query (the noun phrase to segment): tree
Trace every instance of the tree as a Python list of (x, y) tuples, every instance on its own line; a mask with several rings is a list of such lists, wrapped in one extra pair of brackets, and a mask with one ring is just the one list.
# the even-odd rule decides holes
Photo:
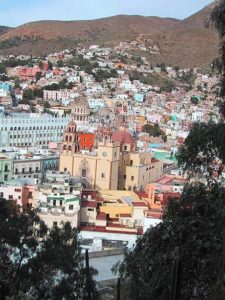
[(29, 89), (25, 89), (23, 93), (23, 100), (29, 100), (27, 101), (32, 100), (34, 99), (34, 97), (33, 90), (28, 88)]
[(14, 79), (15, 89), (20, 88), (20, 82), (19, 77), (16, 76)]
[[(221, 58), (215, 62), (217, 63), (213, 65), (218, 68), (218, 70), (221, 74), (220, 94), (224, 99), (225, 95), (225, 1), (223, 0), (218, 0), (211, 14), (211, 19), (213, 23), (219, 34), (221, 43), (220, 42), (220, 46)], [(225, 117), (225, 101), (222, 101), (220, 107), (221, 114)]]
[[(189, 171), (194, 181), (186, 186), (179, 201), (171, 199), (164, 215), (163, 221), (154, 228), (150, 228), (138, 241), (134, 249), (126, 252), (124, 262), (116, 267), (121, 277), (127, 299), (136, 300), (155, 299), (160, 300), (173, 299), (174, 295), (183, 300), (193, 299), (200, 300), (225, 300), (225, 294), (225, 189), (224, 184), (215, 179), (215, 171), (222, 172), (217, 167), (225, 163), (225, 124), (222, 120), (217, 124), (211, 122), (194, 124), (188, 137), (179, 151), (178, 158), (179, 164)], [(225, 60), (225, 0), (220, 0), (217, 4), (212, 14), (213, 20), (222, 38), (222, 72), (221, 95), (225, 97)], [(195, 175), (207, 173), (206, 178), (200, 178), (203, 183), (199, 182)]]
[(48, 101), (45, 101), (44, 104), (44, 108), (46, 109), (50, 108), (50, 105)]
[(179, 201), (171, 200), (162, 222), (155, 227), (150, 229), (138, 240), (134, 250), (126, 251), (123, 263), (113, 269), (118, 270), (124, 287), (125, 296), (122, 299), (137, 300), (146, 300), (150, 299), (165, 300), (170, 299), (173, 263), (175, 258), (179, 256), (180, 264), (178, 274), (177, 299), (187, 300), (191, 299), (202, 300), (215, 300), (224, 299), (225, 286), (224, 281), (225, 271), (224, 266), (225, 254), (224, 249), (225, 237), (224, 233), (225, 211), (224, 198), (225, 200), (225, 189), (217, 184), (208, 187), (202, 184), (197, 184), (186, 187), (180, 200)]
[(185, 141), (184, 145), (179, 149), (177, 156), (178, 162), (180, 166), (184, 168), (184, 170), (196, 175), (202, 176), (202, 174), (206, 172), (210, 175), (216, 170), (219, 172), (218, 166), (225, 163), (225, 123), (220, 123), (216, 124), (212, 122), (207, 123), (198, 123), (193, 126), (188, 136)]
[(58, 60), (57, 63), (57, 67), (61, 67), (59, 68), (63, 67), (63, 61), (62, 60)]
[(43, 68), (43, 62), (41, 60), (38, 62), (38, 66), (41, 71)]
[[(54, 227), (49, 231), (35, 211), (28, 209), (24, 212), (12, 202), (0, 198), (0, 299), (4, 299), (7, 297), (13, 297), (17, 298), (19, 294), (23, 293), (33, 299), (86, 299), (87, 292), (86, 287), (86, 268), (84, 267), (78, 235), (78, 231), (68, 223), (63, 224), (62, 228)], [(96, 299), (96, 291), (95, 284), (92, 278), (96, 271), (89, 267), (89, 280), (91, 280), (91, 299)]]
[(142, 129), (142, 133), (143, 132), (149, 133), (150, 136), (158, 137), (164, 134), (164, 133), (160, 128), (158, 124), (150, 125), (152, 124), (145, 124)]
[(191, 103), (195, 105), (199, 104), (199, 98), (195, 96), (192, 96), (190, 100)]
[(42, 76), (42, 72), (37, 72), (35, 75), (36, 82), (40, 80)]
[(51, 61), (48, 61), (48, 70), (52, 70), (53, 69), (53, 65)]

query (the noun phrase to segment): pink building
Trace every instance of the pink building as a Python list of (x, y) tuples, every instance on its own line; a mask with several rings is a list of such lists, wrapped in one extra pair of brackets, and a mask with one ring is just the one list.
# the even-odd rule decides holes
[(20, 79), (21, 80), (25, 80), (34, 79), (37, 73), (41, 71), (39, 67), (20, 67), (18, 70), (18, 76)]

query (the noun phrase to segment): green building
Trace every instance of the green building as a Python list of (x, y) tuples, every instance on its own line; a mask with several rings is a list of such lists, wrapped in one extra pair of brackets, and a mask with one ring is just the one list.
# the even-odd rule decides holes
[(13, 164), (12, 159), (9, 159), (8, 157), (1, 155), (0, 158), (0, 182), (6, 182), (11, 180), (12, 179), (13, 169)]

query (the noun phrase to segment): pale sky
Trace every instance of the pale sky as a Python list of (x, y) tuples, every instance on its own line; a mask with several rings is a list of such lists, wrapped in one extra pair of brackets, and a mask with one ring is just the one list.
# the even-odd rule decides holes
[(121, 14), (150, 16), (169, 17), (174, 18), (183, 19), (202, 9), (205, 6), (212, 2), (212, 0), (0, 0), (0, 25), (11, 26), (18, 26), (28, 22), (42, 20), (83, 20), (101, 18)]

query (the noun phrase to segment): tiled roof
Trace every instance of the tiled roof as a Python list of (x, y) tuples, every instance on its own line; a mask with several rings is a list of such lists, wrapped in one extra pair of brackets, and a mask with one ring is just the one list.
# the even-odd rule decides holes
[(81, 207), (92, 207), (96, 208), (96, 202), (94, 201), (81, 201)]
[(106, 214), (103, 212), (99, 213), (98, 213), (96, 217), (96, 220), (106, 220)]
[(118, 132), (114, 132), (112, 136), (112, 140), (113, 142), (117, 142), (125, 144), (134, 144), (134, 139), (128, 132), (122, 131), (116, 131)]
[(132, 205), (136, 207), (147, 207), (147, 204), (144, 202), (132, 202)]
[(130, 214), (120, 214), (120, 217), (123, 218), (132, 218), (132, 215)]

